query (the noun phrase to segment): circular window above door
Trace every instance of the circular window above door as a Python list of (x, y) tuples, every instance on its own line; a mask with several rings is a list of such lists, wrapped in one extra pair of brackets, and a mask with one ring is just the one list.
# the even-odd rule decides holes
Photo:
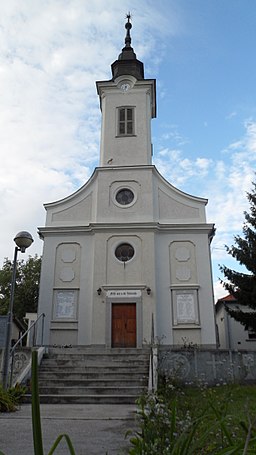
[(128, 205), (132, 203), (134, 199), (134, 194), (131, 190), (127, 188), (123, 188), (118, 191), (116, 195), (116, 201), (121, 205)]
[(118, 260), (124, 262), (131, 260), (134, 255), (134, 249), (131, 244), (126, 243), (124, 243), (120, 245), (115, 249), (115, 255)]

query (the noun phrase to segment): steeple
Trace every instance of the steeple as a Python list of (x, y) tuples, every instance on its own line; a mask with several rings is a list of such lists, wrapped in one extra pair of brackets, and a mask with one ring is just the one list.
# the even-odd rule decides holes
[(131, 37), (130, 32), (132, 25), (130, 21), (132, 16), (128, 13), (126, 17), (127, 21), (125, 25), (126, 30), (125, 43), (125, 47), (123, 47), (122, 51), (119, 56), (117, 60), (111, 65), (113, 80), (120, 76), (125, 75), (132, 75), (138, 80), (144, 79), (144, 68), (143, 63), (138, 60), (137, 59), (133, 49), (131, 46)]

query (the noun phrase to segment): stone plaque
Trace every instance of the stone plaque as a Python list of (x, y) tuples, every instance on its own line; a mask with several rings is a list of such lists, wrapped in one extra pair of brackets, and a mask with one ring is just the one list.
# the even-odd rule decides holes
[(136, 298), (141, 297), (141, 291), (139, 290), (111, 290), (107, 291), (107, 297), (114, 298)]
[(75, 318), (76, 308), (76, 295), (75, 291), (57, 291), (56, 296), (56, 318)]
[(178, 294), (177, 297), (177, 321), (181, 323), (184, 322), (188, 323), (191, 322), (191, 323), (195, 322), (196, 318), (196, 314), (194, 296), (195, 295), (187, 293), (185, 294)]

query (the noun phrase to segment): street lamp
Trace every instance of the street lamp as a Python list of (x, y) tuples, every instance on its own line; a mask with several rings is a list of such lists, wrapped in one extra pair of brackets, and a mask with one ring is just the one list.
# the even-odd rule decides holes
[(11, 290), (9, 308), (7, 322), (6, 334), (4, 355), (3, 364), (3, 371), (2, 378), (3, 388), (6, 390), (8, 386), (9, 361), (10, 361), (11, 338), (13, 315), (13, 310), (14, 296), (16, 277), (16, 273), (17, 259), (18, 251), (24, 253), (28, 247), (30, 247), (33, 242), (33, 239), (30, 233), (26, 231), (21, 231), (15, 236), (14, 240), (16, 244), (14, 254), (12, 275)]

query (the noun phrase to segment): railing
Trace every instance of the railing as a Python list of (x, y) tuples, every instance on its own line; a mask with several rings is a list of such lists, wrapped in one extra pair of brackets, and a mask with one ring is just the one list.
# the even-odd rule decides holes
[(9, 384), (12, 385), (13, 373), (14, 361), (15, 351), (17, 347), (18, 346), (22, 346), (22, 341), (32, 330), (33, 328), (33, 341), (32, 346), (35, 346), (36, 331), (35, 330), (38, 326), (40, 320), (42, 320), (41, 335), (41, 339), (39, 345), (40, 346), (44, 345), (43, 344), (44, 324), (45, 315), (46, 314), (42, 313), (37, 318), (30, 326), (22, 335), (17, 341), (11, 349), (10, 353), (11, 361), (11, 371)]
[(151, 334), (150, 355), (149, 377), (149, 382), (148, 387), (149, 391), (155, 391), (157, 388), (157, 354), (158, 356), (157, 349), (157, 345), (155, 341), (155, 333), (154, 316), (152, 312)]

